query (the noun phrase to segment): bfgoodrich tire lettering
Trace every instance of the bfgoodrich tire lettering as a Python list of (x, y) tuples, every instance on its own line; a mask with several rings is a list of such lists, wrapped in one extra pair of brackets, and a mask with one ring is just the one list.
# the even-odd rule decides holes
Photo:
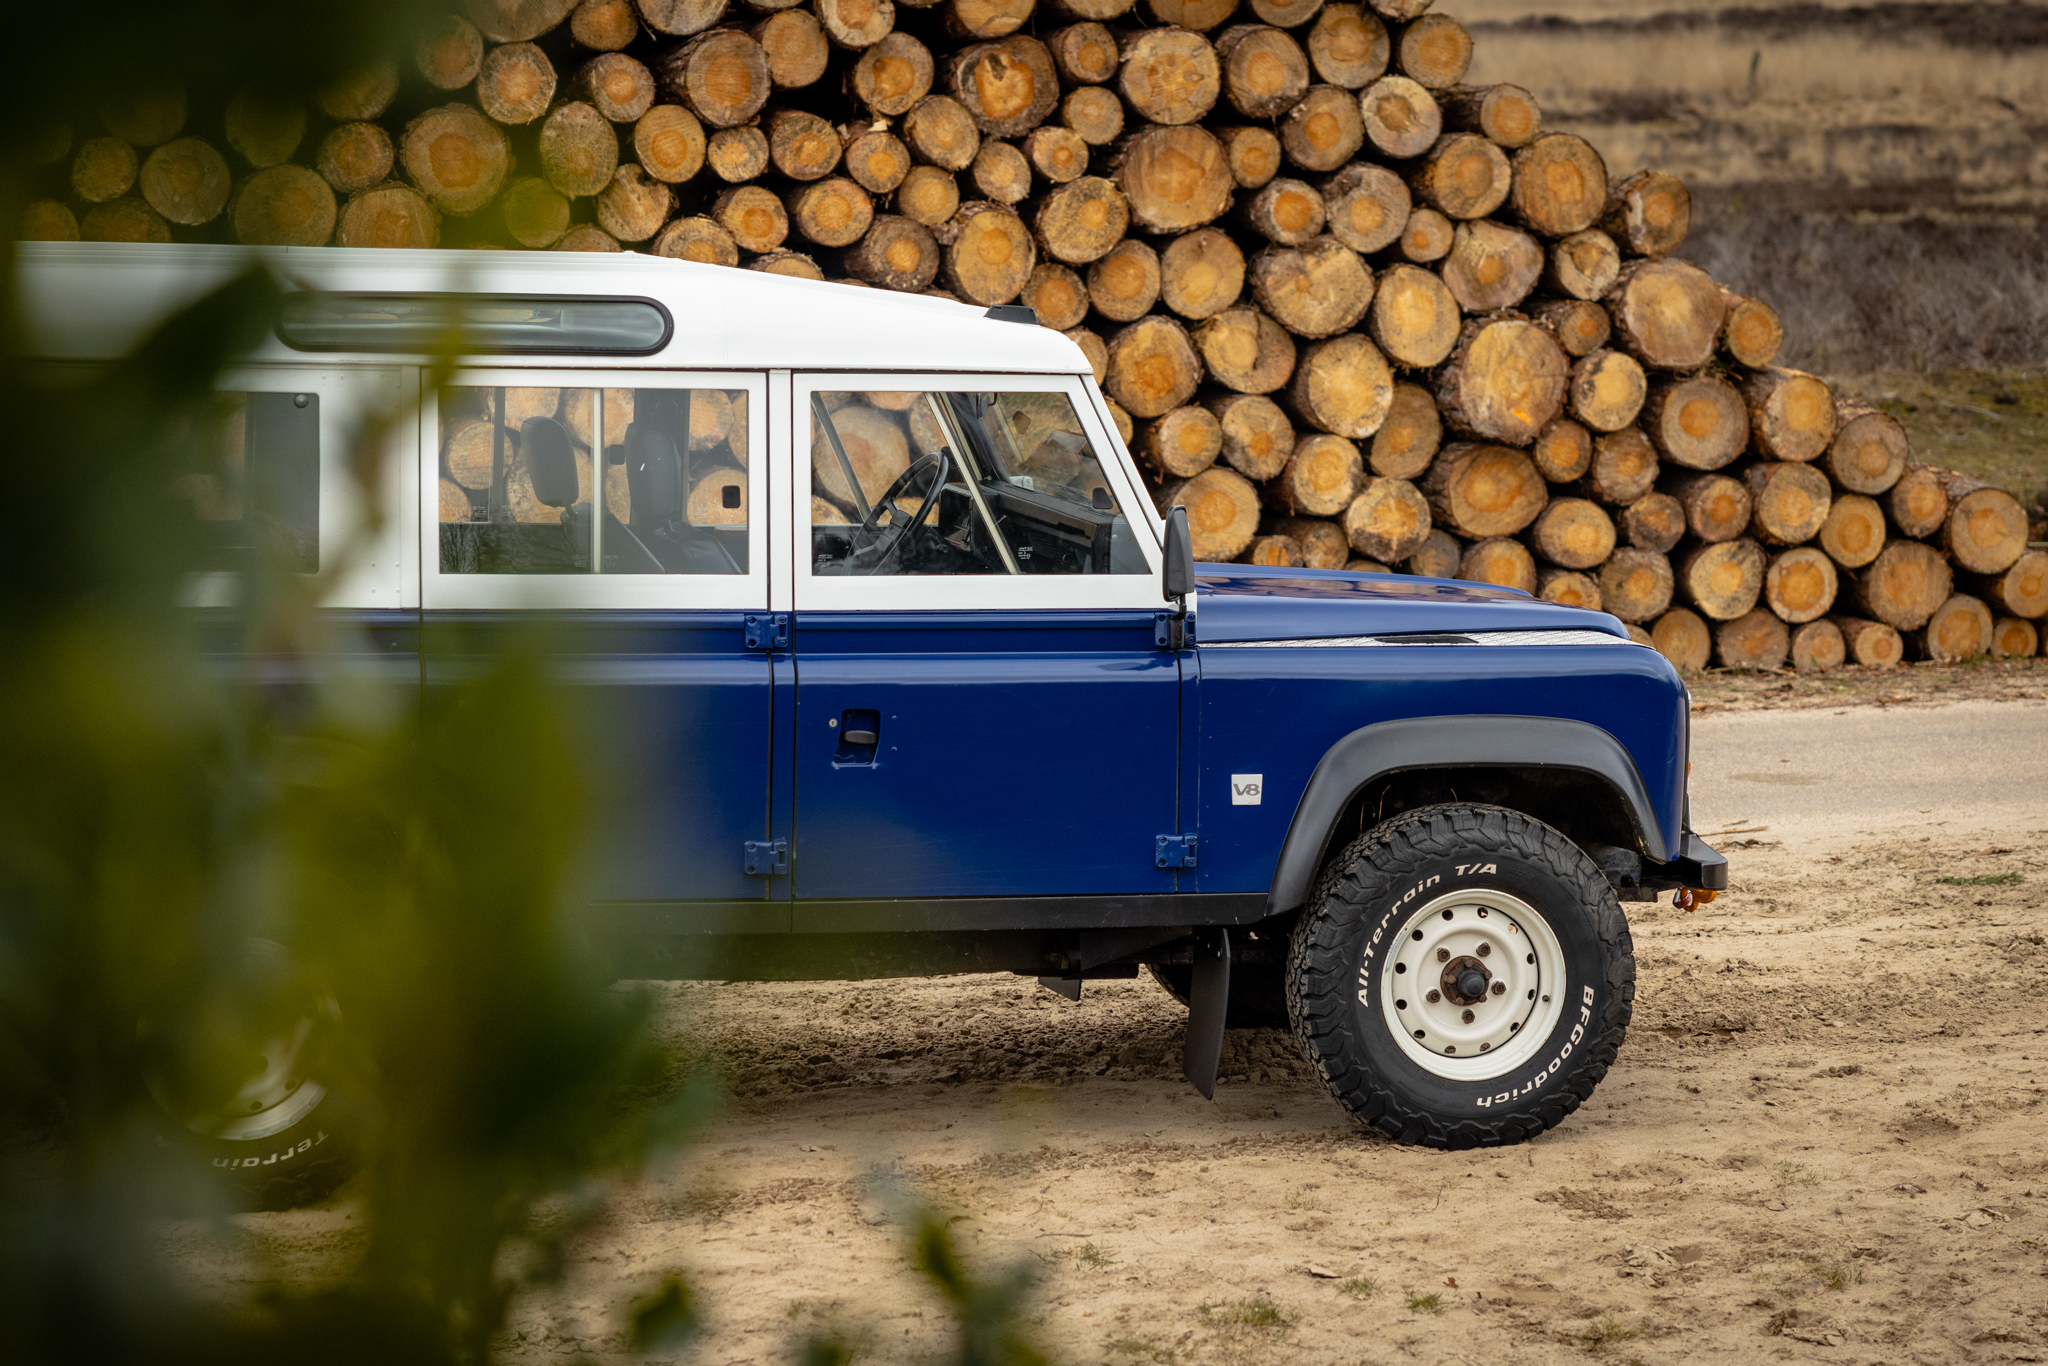
[[(1287, 970), (1289, 1016), (1304, 1054), (1336, 1098), (1362, 1121), (1405, 1143), (1456, 1149), (1520, 1142), (1560, 1122), (1589, 1097), (1617, 1055), (1633, 1008), (1634, 970), (1630, 934), (1611, 888), (1591, 860), (1553, 828), (1515, 811), (1477, 804), (1449, 804), (1409, 812), (1352, 841), (1331, 860), (1295, 930)], [(1422, 933), (1449, 935), (1460, 918), (1479, 938), (1447, 939), (1422, 962)], [(1489, 943), (1480, 957), (1457, 957), (1460, 943)], [(1434, 1024), (1475, 1017), (1452, 1029), (1464, 1052)], [(1472, 998), (1455, 995), (1483, 979), (1487, 988)], [(1433, 989), (1432, 1006), (1413, 998)]]

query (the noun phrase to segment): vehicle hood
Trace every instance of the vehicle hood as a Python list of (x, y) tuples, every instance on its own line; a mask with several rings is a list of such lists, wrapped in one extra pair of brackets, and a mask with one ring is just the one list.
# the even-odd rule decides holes
[(1462, 581), (1411, 576), (1239, 565), (1199, 566), (1194, 605), (1197, 642), (1210, 643), (1489, 630), (1596, 630), (1627, 640), (1627, 629), (1612, 615), (1544, 602), (1518, 590)]

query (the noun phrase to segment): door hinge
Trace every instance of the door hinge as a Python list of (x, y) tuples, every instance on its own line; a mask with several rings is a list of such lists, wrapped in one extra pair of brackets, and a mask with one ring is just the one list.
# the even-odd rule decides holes
[(1156, 837), (1156, 863), (1159, 868), (1191, 868), (1196, 866), (1197, 836), (1193, 834), (1179, 835), (1160, 835)]
[(785, 614), (747, 614), (744, 619), (746, 648), (757, 650), (772, 650), (787, 649), (789, 645), (789, 616)]
[(1194, 619), (1183, 612), (1157, 612), (1155, 616), (1155, 644), (1158, 648), (1178, 651), (1194, 640)]
[(743, 844), (745, 874), (752, 876), (780, 876), (788, 873), (788, 846), (786, 840), (748, 841)]

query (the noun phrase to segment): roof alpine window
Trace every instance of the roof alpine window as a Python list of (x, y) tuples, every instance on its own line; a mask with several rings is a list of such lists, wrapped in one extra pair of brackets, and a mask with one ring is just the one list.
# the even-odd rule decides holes
[(674, 331), (671, 316), (659, 302), (644, 298), (412, 293), (334, 293), (306, 291), (285, 296), (276, 330), (281, 341), (296, 350), (418, 354), (453, 348), (471, 354), (537, 354), (652, 355), (665, 347)]

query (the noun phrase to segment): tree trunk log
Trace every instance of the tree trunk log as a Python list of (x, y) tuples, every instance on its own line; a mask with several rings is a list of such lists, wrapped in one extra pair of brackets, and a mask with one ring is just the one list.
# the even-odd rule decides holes
[(1513, 307), (1529, 294), (1541, 276), (1544, 258), (1542, 248), (1533, 237), (1517, 229), (1487, 221), (1459, 223), (1454, 230), (1452, 247), (1441, 268), (1443, 281), (1460, 306), (1470, 314), (1486, 314)]
[(719, 179), (729, 183), (740, 183), (757, 178), (768, 169), (770, 152), (767, 136), (756, 127), (744, 126), (717, 130), (708, 137), (705, 152), (705, 164)]
[(1510, 83), (1489, 86), (1459, 86), (1440, 92), (1437, 97), (1442, 111), (1443, 125), (1447, 130), (1478, 132), (1501, 147), (1513, 150), (1525, 146), (1539, 135), (1541, 122), (1540, 108), (1532, 93)]
[(1783, 620), (1794, 625), (1811, 622), (1823, 616), (1833, 607), (1839, 589), (1835, 564), (1821, 551), (1809, 546), (1799, 546), (1785, 551), (1771, 559), (1766, 569), (1764, 599), (1770, 610)]
[(935, 61), (928, 47), (912, 35), (895, 31), (864, 51), (852, 70), (853, 94), (875, 115), (891, 118), (903, 116), (929, 94), (935, 78)]
[(1276, 567), (1298, 567), (1303, 563), (1302, 548), (1296, 540), (1284, 534), (1269, 534), (1255, 537), (1250, 547), (1239, 558), (1242, 563)]
[(1617, 432), (1595, 436), (1592, 462), (1580, 488), (1584, 495), (1614, 506), (1625, 506), (1646, 495), (1654, 486), (1661, 469), (1654, 447), (1640, 429), (1629, 427)]
[(913, 167), (909, 149), (891, 133), (870, 131), (861, 135), (848, 145), (845, 152), (846, 174), (872, 194), (887, 194), (902, 185)]
[(1714, 628), (1715, 654), (1723, 668), (1775, 673), (1784, 666), (1790, 652), (1790, 633), (1785, 623), (1768, 611), (1755, 609), (1734, 620), (1726, 621)]
[(1114, 79), (1120, 60), (1116, 38), (1109, 29), (1097, 22), (1083, 22), (1057, 30), (1048, 41), (1048, 47), (1062, 77), (1073, 84), (1098, 85)]
[(1376, 475), (1412, 480), (1423, 474), (1434, 458), (1442, 439), (1441, 421), (1435, 403), (1426, 390), (1414, 384), (1400, 383), (1395, 385), (1392, 401), (1386, 417), (1373, 437), (1368, 458), (1369, 466)]
[(1843, 404), (1838, 406), (1838, 430), (1821, 463), (1838, 488), (1848, 492), (1875, 495), (1888, 491), (1903, 474), (1911, 452), (1903, 427), (1889, 414), (1859, 405)]
[(1514, 154), (1513, 163), (1513, 188), (1510, 201), (1514, 214), (1536, 232), (1558, 238), (1590, 228), (1607, 206), (1608, 180), (1604, 162), (1587, 141), (1569, 133), (1542, 134)]
[(1693, 673), (1704, 669), (1711, 660), (1713, 636), (1704, 620), (1695, 613), (1683, 607), (1675, 607), (1658, 617), (1650, 632), (1653, 646), (1680, 672)]
[(1248, 119), (1270, 119), (1282, 115), (1304, 96), (1311, 82), (1310, 62), (1295, 39), (1283, 30), (1259, 24), (1241, 24), (1225, 30), (1215, 39), (1215, 52), (1220, 63), (1223, 92), (1233, 106)]
[(1325, 205), (1322, 196), (1304, 182), (1285, 177), (1274, 179), (1252, 196), (1238, 215), (1243, 225), (1267, 240), (1281, 246), (1300, 246), (1312, 240), (1323, 231), (1325, 224)]
[(1791, 632), (1790, 647), (1790, 665), (1798, 672), (1805, 673), (1829, 670), (1842, 666), (1846, 657), (1846, 646), (1841, 630), (1833, 621), (1824, 619), (1806, 623)]
[[(911, 219), (895, 215), (878, 215), (865, 235), (842, 255), (842, 263), (849, 274), (878, 287), (917, 293), (931, 286), (940, 266), (940, 248), (927, 227)], [(1070, 318), (1061, 328), (1075, 326), (1085, 313), (1085, 303), (1068, 307)], [(1060, 325), (1041, 314), (1041, 321), (1051, 325)]]
[(1656, 552), (1630, 547), (1619, 547), (1600, 569), (1598, 579), (1603, 610), (1630, 624), (1654, 620), (1664, 615), (1671, 603), (1674, 581), (1672, 566), (1667, 557)]
[(894, 28), (895, 14), (892, 0), (815, 0), (819, 19), (834, 45), (852, 51), (863, 51), (871, 49), (885, 39)]
[(1242, 476), (1231, 470), (1213, 467), (1191, 480), (1166, 486), (1159, 494), (1161, 512), (1175, 505), (1187, 507), (1194, 559), (1204, 562), (1227, 562), (1235, 559), (1250, 544), (1259, 524), (1260, 504), (1257, 490)]
[[(905, 429), (889, 414), (856, 403), (833, 412), (832, 423), (864, 497), (871, 505), (910, 464), (911, 448)], [(812, 482), (827, 496), (847, 507), (857, 506), (842, 466), (812, 417)]]
[(1087, 142), (1071, 129), (1055, 125), (1041, 125), (1024, 138), (1023, 152), (1032, 169), (1051, 184), (1066, 184), (1086, 173), (1089, 165), (1089, 150)]
[(459, 90), (469, 85), (478, 76), (484, 54), (484, 41), (478, 29), (467, 20), (455, 15), (443, 15), (431, 23), (421, 35), (415, 47), (415, 67), (426, 81), (436, 89)]
[(1700, 473), (1679, 475), (1667, 481), (1665, 491), (1677, 498), (1683, 510), (1688, 528), (1697, 539), (1709, 544), (1732, 541), (1744, 534), (1750, 522), (1753, 506), (1750, 490), (1744, 482), (1725, 475)]
[(999, 38), (1015, 32), (1030, 18), (1034, 6), (1032, 0), (946, 0), (945, 18), (948, 29), (958, 35), (983, 39)]
[[(328, 116), (340, 122), (373, 120), (385, 114), (400, 88), (396, 62), (381, 61), (350, 73), (316, 92), (316, 101)], [(116, 126), (103, 111), (102, 118), (109, 131), (139, 146), (152, 145), (175, 133), (176, 128), (160, 137), (133, 136)], [(497, 38), (488, 27), (478, 22), (486, 37)], [(183, 122), (182, 94), (178, 120)], [(507, 41), (524, 41), (517, 37)]]
[(1364, 557), (1388, 564), (1398, 563), (1420, 553), (1433, 528), (1428, 502), (1410, 480), (1391, 477), (1368, 478), (1362, 488), (1343, 511), (1343, 533), (1349, 545)]
[(1269, 487), (1276, 508), (1295, 515), (1334, 516), (1344, 511), (1357, 495), (1364, 478), (1362, 461), (1354, 443), (1341, 437), (1312, 432), (1299, 435), (1293, 454)]
[(1383, 155), (1400, 160), (1420, 156), (1435, 144), (1442, 131), (1442, 113), (1428, 89), (1408, 77), (1395, 75), (1375, 79), (1358, 98), (1365, 136)]
[(1360, 256), (1332, 237), (1324, 236), (1301, 248), (1270, 247), (1255, 255), (1248, 268), (1254, 296), (1266, 313), (1297, 336), (1313, 340), (1348, 332), (1365, 314), (1374, 294), (1372, 274)]
[(1725, 318), (1725, 306), (1719, 287), (1699, 268), (1681, 260), (1636, 262), (1624, 267), (1606, 302), (1622, 344), (1652, 369), (1696, 371), (1711, 357)]
[(1527, 445), (1562, 408), (1569, 375), (1568, 361), (1549, 333), (1536, 324), (1510, 315), (1468, 323), (1439, 379), (1438, 400), (1451, 430), (1512, 445)]
[(1145, 9), (1157, 23), (1172, 25), (1197, 32), (1205, 32), (1218, 26), (1233, 14), (1238, 7), (1237, 0), (1145, 0)]
[(70, 176), (73, 192), (88, 204), (110, 202), (130, 192), (138, 176), (140, 161), (135, 149), (127, 143), (115, 137), (97, 137), (82, 144), (73, 158)]
[(1406, 25), (1395, 48), (1396, 61), (1401, 71), (1421, 85), (1432, 90), (1447, 90), (1456, 86), (1463, 77), (1472, 60), (1473, 44), (1469, 32), (1456, 20), (1439, 13), (1425, 14)]
[(1753, 370), (1764, 370), (1773, 363), (1783, 343), (1784, 329), (1776, 311), (1764, 302), (1738, 295), (1724, 289), (1725, 319), (1719, 338), (1720, 350), (1738, 364)]
[(1058, 104), (1060, 91), (1057, 69), (1050, 51), (1036, 39), (1021, 34), (974, 46), (955, 55), (948, 64), (949, 87), (985, 137), (1019, 138), (1043, 122)]
[(1353, 439), (1369, 438), (1379, 429), (1391, 406), (1394, 380), (1383, 356), (1370, 340), (1354, 332), (1309, 345), (1301, 354), (1287, 391), (1294, 414), (1302, 421), (1322, 431)]
[[(786, 202), (792, 227), (799, 235), (821, 247), (846, 247), (859, 240), (869, 229), (874, 217), (871, 197), (853, 181), (841, 176), (832, 176), (798, 187), (790, 193)], [(1015, 278), (1003, 296), (976, 299), (984, 304), (1007, 302), (1019, 293), (1033, 263), (1026, 259), (1018, 270), (1013, 263), (1010, 272)], [(1018, 224), (1015, 237), (1023, 239), (1024, 254), (1029, 255), (1028, 236)], [(956, 284), (955, 290), (968, 297)]]
[(1198, 325), (1194, 334), (1208, 375), (1220, 384), (1241, 394), (1266, 394), (1281, 390), (1297, 367), (1297, 352), (1292, 336), (1254, 306), (1231, 307)]
[(1848, 656), (1858, 665), (1866, 667), (1892, 667), (1902, 662), (1904, 657), (1903, 637), (1897, 629), (1881, 622), (1837, 615), (1827, 619), (1840, 630)]
[(329, 242), (339, 215), (334, 191), (316, 172), (301, 166), (282, 164), (258, 172), (244, 183), (234, 202), (233, 219), (237, 240), (248, 245), (319, 246)]
[(682, 105), (653, 106), (635, 125), (631, 138), (636, 160), (650, 176), (669, 184), (680, 184), (693, 178), (704, 165), (706, 154), (706, 139), (701, 123)]
[(1593, 611), (1602, 611), (1598, 579), (1591, 575), (1583, 572), (1553, 568), (1539, 569), (1537, 596), (1548, 602)]
[(1548, 288), (1579, 300), (1592, 301), (1604, 298), (1618, 280), (1622, 262), (1613, 238), (1599, 230), (1589, 229), (1560, 239), (1552, 246), (1542, 279)]
[(1595, 568), (1609, 557), (1615, 548), (1617, 537), (1614, 521), (1600, 505), (1583, 499), (1566, 497), (1551, 500), (1530, 527), (1530, 539), (1536, 553), (1551, 563), (1567, 569), (1580, 570)]
[[(145, 202), (168, 222), (194, 227), (215, 220), (225, 208), (232, 188), (232, 175), (224, 157), (212, 145), (196, 137), (183, 137), (160, 145), (144, 160), (138, 175), (138, 189)], [(471, 111), (477, 123), (490, 126)]]
[(1440, 529), (1433, 529), (1424, 540), (1421, 547), (1406, 561), (1406, 572), (1423, 577), (1445, 579), (1455, 578), (1463, 557), (1463, 546), (1453, 535)]
[(1489, 140), (1472, 133), (1453, 133), (1441, 137), (1411, 178), (1416, 197), (1454, 220), (1481, 219), (1493, 213), (1506, 200), (1512, 176), (1507, 156)]
[(1619, 518), (1621, 534), (1629, 545), (1668, 554), (1688, 530), (1685, 509), (1673, 495), (1653, 491), (1624, 507)]
[(1630, 425), (1642, 410), (1648, 383), (1640, 364), (1622, 352), (1603, 349), (1578, 360), (1572, 367), (1569, 390), (1569, 401), (1572, 414), (1588, 427), (1598, 432), (1615, 432)]
[(1766, 561), (1765, 551), (1754, 541), (1747, 538), (1695, 547), (1681, 562), (1678, 578), (1680, 595), (1707, 617), (1719, 621), (1735, 620), (1753, 610), (1762, 591)]
[[(634, 123), (649, 111), (657, 95), (656, 83), (651, 73), (642, 63), (622, 53), (605, 53), (578, 68), (573, 83), (577, 94), (611, 122), (621, 124)], [(777, 54), (766, 47), (772, 77), (776, 68)], [(795, 20), (803, 11), (789, 12), (788, 19)], [(815, 80), (821, 68), (809, 78)]]
[(1301, 564), (1305, 567), (1319, 569), (1342, 569), (1352, 557), (1343, 527), (1332, 521), (1321, 519), (1285, 517), (1275, 520), (1275, 531), (1291, 538), (1300, 546)]
[(1517, 535), (1534, 521), (1547, 505), (1548, 489), (1525, 453), (1506, 447), (1473, 443), (1458, 443), (1445, 447), (1422, 481), (1437, 524), (1471, 539)]
[[(1105, 381), (1107, 374), (1107, 346), (1099, 334), (1085, 327), (1076, 327), (1067, 330), (1063, 333), (1080, 348), (1089, 363), (1092, 374), (1099, 386)], [(1118, 425), (1121, 433), (1132, 424), (1125, 413)], [(1122, 408), (1109, 400), (1114, 413), (1123, 414)], [(1124, 438), (1128, 444), (1129, 437), (1125, 434)]]
[(1351, 3), (1323, 4), (1306, 39), (1306, 50), (1319, 80), (1345, 89), (1361, 90), (1386, 73), (1391, 53), (1390, 37), (1383, 21), (1360, 5)]
[(225, 134), (230, 146), (254, 167), (261, 169), (287, 162), (304, 139), (306, 128), (305, 106), (297, 100), (268, 98), (250, 90), (243, 90), (230, 99), (225, 112)]
[[(438, 209), (450, 214), (465, 215), (478, 211), (497, 197), (509, 174), (512, 160), (509, 143), (503, 131), (468, 105), (451, 104), (422, 113), (407, 125), (400, 142), (400, 153), (407, 175)], [(604, 181), (585, 193), (594, 193), (610, 182), (609, 170)]]
[(1964, 581), (1969, 591), (1987, 601), (2000, 615), (2028, 619), (2039, 618), (2048, 615), (2048, 552), (2029, 550), (2009, 568), (2001, 573), (1967, 576)]
[(1633, 255), (1652, 258), (1669, 255), (1683, 243), (1689, 228), (1691, 196), (1681, 180), (1663, 172), (1644, 170), (1632, 174), (1613, 186), (1602, 219), (1602, 226)]
[(1048, 255), (1070, 265), (1083, 265), (1097, 261), (1122, 241), (1130, 219), (1126, 200), (1115, 184), (1103, 177), (1090, 175), (1051, 190), (1042, 200), (1033, 219), (1037, 237)]
[(1583, 478), (1590, 468), (1593, 456), (1593, 438), (1586, 428), (1569, 418), (1558, 418), (1545, 425), (1531, 446), (1532, 461), (1543, 478), (1549, 483), (1568, 484)]
[(1209, 112), (1222, 92), (1222, 73), (1216, 49), (1199, 34), (1183, 28), (1137, 29), (1122, 38), (1116, 84), (1124, 99), (1139, 116), (1150, 124), (1175, 126), (1193, 124)]
[(1379, 251), (1399, 241), (1413, 207), (1407, 184), (1385, 168), (1355, 162), (1325, 180), (1322, 186), (1328, 232), (1361, 255)]
[(826, 278), (823, 271), (810, 256), (783, 248), (763, 255), (746, 264), (745, 269), (822, 282)]
[(728, 8), (726, 0), (635, 0), (646, 26), (655, 33), (675, 37), (685, 37), (702, 32), (720, 20)]
[(1839, 494), (1833, 500), (1815, 542), (1837, 564), (1846, 569), (1862, 568), (1876, 558), (1886, 542), (1886, 527), (1882, 509), (1875, 499), (1859, 494)]
[(717, 129), (744, 124), (760, 112), (772, 89), (767, 57), (759, 43), (742, 31), (722, 29), (700, 34), (656, 53), (652, 69), (667, 90), (688, 105), (704, 123)]
[[(339, 246), (397, 248), (431, 248), (439, 244), (439, 214), (427, 200), (409, 187), (389, 182), (352, 196), (342, 208), (334, 242)], [(87, 215), (86, 236), (91, 241), (92, 215)], [(116, 205), (131, 201), (115, 201)]]
[(1921, 629), (1953, 592), (1953, 574), (1947, 560), (1934, 548), (1912, 540), (1893, 540), (1867, 568), (1846, 575), (1852, 592), (1844, 596), (1869, 616), (1902, 632)]
[(1171, 311), (1194, 322), (1215, 316), (1238, 301), (1245, 280), (1246, 264), (1242, 252), (1230, 236), (1217, 228), (1203, 228), (1176, 236), (1163, 251), (1161, 300)]
[(1312, 172), (1334, 172), (1351, 160), (1364, 144), (1366, 133), (1357, 99), (1348, 91), (1332, 85), (1316, 85), (1281, 119), (1279, 134), (1284, 156), (1295, 165)]
[[(1115, 92), (1104, 87), (1086, 86), (1071, 91), (1061, 100), (1060, 121), (1093, 147), (1102, 147), (1111, 144), (1121, 135), (1124, 125), (1123, 105)], [(1274, 164), (1277, 169), (1277, 139)]]
[(729, 232), (710, 217), (690, 216), (672, 219), (656, 236), (650, 246), (651, 253), (663, 257), (717, 265), (738, 266), (738, 249)]
[(1826, 477), (1811, 465), (1779, 462), (1749, 466), (1743, 473), (1752, 497), (1751, 533), (1768, 545), (1791, 546), (1813, 539), (1827, 518), (1832, 496)]
[(1449, 254), (1455, 243), (1455, 230), (1449, 219), (1435, 210), (1425, 207), (1412, 210), (1403, 229), (1399, 249), (1403, 258), (1413, 263), (1424, 264), (1442, 259)]
[[(121, 90), (109, 92), (99, 100), (97, 110), (101, 123), (109, 134), (137, 148), (153, 147), (175, 138), (185, 125), (189, 110), (185, 87), (176, 81), (133, 82)], [(371, 118), (382, 111), (382, 105), (368, 113), (327, 112), (334, 118)], [(323, 100), (331, 92), (322, 91)]]
[(2041, 640), (2040, 630), (2035, 622), (2011, 617), (2000, 617), (1994, 620), (1992, 636), (1991, 653), (1994, 658), (2028, 658), (2038, 652)]
[[(1015, 212), (1004, 206), (982, 202), (964, 204), (954, 220), (939, 235), (944, 244), (941, 273), (947, 288), (962, 299), (985, 307), (1014, 300), (1023, 288), (1036, 264), (1036, 249), (1030, 231)], [(866, 195), (847, 183), (864, 201)]]
[(612, 125), (587, 103), (571, 102), (558, 106), (543, 122), (537, 147), (542, 174), (562, 193), (575, 198), (594, 195), (608, 185), (618, 165), (618, 140)]
[(1204, 404), (1219, 422), (1221, 438), (1221, 460), (1251, 480), (1262, 482), (1277, 475), (1292, 455), (1298, 437), (1282, 409), (1268, 397), (1233, 394), (1209, 398)]
[(1119, 330), (1108, 341), (1108, 375), (1103, 388), (1136, 418), (1156, 418), (1189, 402), (1202, 376), (1202, 364), (1185, 329), (1176, 320), (1151, 314)]
[(1239, 189), (1257, 190), (1270, 182), (1281, 168), (1284, 157), (1279, 137), (1268, 128), (1239, 126), (1212, 130), (1223, 146), (1231, 180)]
[(1717, 375), (1705, 374), (1689, 378), (1657, 381), (1650, 386), (1641, 422), (1667, 461), (1689, 469), (1717, 470), (1734, 461), (1747, 446), (1750, 432), (1750, 416), (1742, 396), (1735, 386)]
[(979, 152), (980, 134), (972, 114), (957, 100), (947, 95), (929, 95), (918, 102), (905, 118), (902, 129), (903, 138), (921, 160), (951, 172), (967, 169)]
[(1198, 127), (1150, 126), (1121, 142), (1111, 153), (1116, 182), (1129, 204), (1131, 219), (1150, 232), (1178, 232), (1205, 225), (1220, 216), (1229, 206), (1234, 184), (1223, 148), (1213, 135)]
[(1160, 293), (1161, 269), (1158, 255), (1139, 239), (1126, 239), (1089, 267), (1086, 278), (1088, 295), (1096, 310), (1113, 322), (1132, 322), (1150, 312)]
[(1010, 143), (992, 139), (983, 141), (972, 168), (972, 178), (985, 199), (1007, 206), (1013, 206), (1021, 201), (1031, 192), (1032, 168), (1023, 153)]
[[(1611, 322), (1606, 310), (1599, 303), (1570, 299), (1546, 301), (1537, 307), (1534, 314), (1538, 322), (1550, 330), (1568, 356), (1579, 358), (1607, 345), (1611, 335)], [(1737, 406), (1743, 420), (1740, 429), (1746, 438), (1747, 413)]]
[(1132, 449), (1162, 474), (1182, 479), (1191, 478), (1214, 465), (1222, 450), (1222, 428), (1216, 417), (1203, 407), (1185, 406), (1172, 410), (1139, 430)]
[(596, 197), (595, 210), (599, 225), (622, 242), (641, 242), (653, 237), (666, 220), (673, 205), (672, 190), (665, 184), (649, 177), (640, 166), (629, 163), (618, 168), (610, 184)]
[(781, 175), (799, 182), (816, 181), (832, 173), (839, 163), (842, 147), (837, 131), (821, 117), (798, 110), (785, 109), (774, 112), (766, 121), (771, 163)]
[(1079, 326), (1085, 320), (1089, 306), (1088, 291), (1080, 276), (1068, 267), (1053, 262), (1041, 261), (1035, 268), (1019, 300), (1031, 307), (1042, 325), (1064, 333)]
[(581, 0), (569, 20), (571, 34), (575, 43), (586, 49), (596, 51), (617, 51), (629, 46), (640, 34), (639, 20), (630, 0)]
[[(624, 250), (616, 239), (594, 223), (574, 226), (551, 250), (581, 252), (616, 253)], [(729, 259), (720, 259), (716, 264), (737, 265), (737, 251), (726, 236), (725, 243)], [(726, 235), (707, 220), (699, 219), (721, 235)]]
[(1501, 537), (1481, 540), (1468, 547), (1462, 557), (1457, 578), (1535, 593), (1538, 582), (1535, 561), (1529, 550), (1519, 542), (1510, 538)]
[(1927, 537), (1941, 529), (1949, 514), (1949, 497), (1936, 471), (1928, 466), (1910, 462), (1904, 473), (1885, 496), (1884, 503), (1894, 525), (1902, 534), (1912, 537)]
[(1958, 594), (1950, 597), (1941, 604), (1923, 627), (1905, 633), (1907, 648), (1916, 659), (1950, 662), (1973, 658), (1989, 653), (1992, 642), (1993, 619), (1986, 605), (1973, 597)]
[(1950, 500), (1950, 510), (1943, 526), (1942, 542), (1960, 570), (1978, 574), (1998, 574), (2013, 566), (2027, 550), (2028, 516), (2018, 500), (2009, 493), (1953, 471), (1937, 470), (1936, 474)]
[(1743, 386), (1751, 415), (1752, 436), (1759, 452), (1780, 461), (1812, 462), (1826, 450), (1836, 434), (1837, 415), (1832, 391), (1825, 381), (1804, 372), (1776, 368), (1751, 375)]

